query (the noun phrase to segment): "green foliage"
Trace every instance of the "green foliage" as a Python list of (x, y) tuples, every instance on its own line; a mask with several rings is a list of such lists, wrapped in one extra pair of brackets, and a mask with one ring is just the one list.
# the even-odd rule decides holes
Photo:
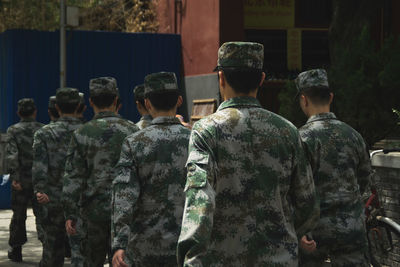
[[(108, 0), (67, 0), (66, 4), (72, 6), (76, 6), (80, 8), (80, 19), (82, 24), (78, 29), (89, 30), (100, 30), (130, 32), (156, 32), (158, 27), (156, 20), (156, 14), (155, 7), (152, 1), (142, 0), (126, 0), (122, 1)], [(60, 14), (60, 0), (0, 0), (0, 32), (10, 29), (31, 29), (47, 31), (56, 30), (59, 28)]]
[[(360, 132), (370, 146), (380, 140), (394, 134), (397, 129), (395, 117), (392, 108), (399, 109), (400, 105), (400, 41), (393, 38), (388, 38), (380, 50), (376, 49), (367, 28), (364, 28), (360, 35), (352, 40), (350, 46), (337, 47), (331, 56), (335, 57), (334, 63), (328, 71), (329, 80), (330, 86), (334, 93), (334, 100), (332, 108), (338, 118), (347, 123)], [(291, 105), (284, 96), (280, 96), (282, 114), (289, 114), (288, 120), (297, 120), (294, 111), (288, 112), (287, 109)], [(293, 94), (289, 89), (282, 91), (281, 95)]]

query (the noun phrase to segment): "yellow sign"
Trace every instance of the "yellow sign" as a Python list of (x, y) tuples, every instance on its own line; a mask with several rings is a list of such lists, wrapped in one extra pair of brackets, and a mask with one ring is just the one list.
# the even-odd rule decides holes
[(288, 29), (287, 32), (287, 65), (289, 70), (295, 70), (300, 71), (302, 68), (302, 38), (301, 29)]
[(292, 28), (294, 27), (295, 13), (295, 0), (244, 0), (244, 25), (246, 29), (281, 29)]

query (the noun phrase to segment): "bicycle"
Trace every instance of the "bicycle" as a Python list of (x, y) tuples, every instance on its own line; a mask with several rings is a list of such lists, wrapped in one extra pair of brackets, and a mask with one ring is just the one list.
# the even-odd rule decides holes
[[(368, 199), (365, 205), (366, 224), (367, 236), (369, 248), (369, 253), (372, 266), (377, 267), (381, 267), (381, 264), (378, 259), (383, 255), (384, 256), (394, 249), (395, 246), (399, 241), (394, 244), (393, 235), (397, 236), (397, 239), (400, 239), (400, 225), (393, 220), (387, 217), (383, 208), (381, 200), (377, 188), (371, 187), (372, 194)], [(372, 161), (373, 156), (379, 153), (387, 154), (393, 152), (400, 152), (400, 149), (384, 149), (371, 152), (370, 155)]]

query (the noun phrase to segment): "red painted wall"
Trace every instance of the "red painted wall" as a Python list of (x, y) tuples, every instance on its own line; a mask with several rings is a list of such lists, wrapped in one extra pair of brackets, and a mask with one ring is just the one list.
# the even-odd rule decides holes
[(217, 53), (220, 43), (220, 0), (200, 0), (202, 1), (184, 0), (179, 1), (173, 0), (155, 0), (157, 7), (157, 13), (159, 24), (159, 33), (174, 33), (181, 34), (182, 44), (182, 53), (184, 72), (184, 76), (211, 73), (216, 64), (217, 58)]

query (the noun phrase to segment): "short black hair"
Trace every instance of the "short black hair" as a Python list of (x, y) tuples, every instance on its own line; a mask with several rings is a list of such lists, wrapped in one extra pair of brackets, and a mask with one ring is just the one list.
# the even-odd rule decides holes
[(64, 103), (60, 102), (62, 103), (57, 103), (57, 105), (61, 111), (62, 113), (71, 114), (75, 112), (79, 104), (79, 102), (73, 103)]
[(150, 93), (146, 95), (146, 96), (154, 107), (156, 109), (162, 111), (168, 111), (175, 107), (177, 103), (179, 95), (178, 91), (173, 91), (171, 92), (160, 92)]
[(92, 96), (90, 97), (92, 101), (95, 106), (101, 109), (110, 107), (117, 96), (118, 95), (112, 94), (99, 94), (101, 95)]
[(312, 103), (316, 105), (324, 105), (329, 104), (331, 90), (328, 87), (324, 86), (315, 86), (313, 87), (305, 88), (300, 91), (300, 94), (302, 94), (309, 98)]
[(58, 112), (56, 108), (52, 107), (51, 109), (49, 106), (48, 110), (51, 116), (57, 119), (60, 117)]
[(18, 111), (19, 115), (24, 118), (26, 118), (32, 116), (36, 110), (36, 108), (32, 109), (25, 110), (23, 109)]
[(85, 106), (86, 106), (85, 103), (80, 103), (78, 109), (77, 108), (77, 113), (82, 113)]
[(223, 72), (227, 82), (232, 88), (236, 93), (242, 93), (247, 94), (252, 91), (259, 87), (261, 81), (262, 75), (262, 70), (249, 68), (221, 68)]

